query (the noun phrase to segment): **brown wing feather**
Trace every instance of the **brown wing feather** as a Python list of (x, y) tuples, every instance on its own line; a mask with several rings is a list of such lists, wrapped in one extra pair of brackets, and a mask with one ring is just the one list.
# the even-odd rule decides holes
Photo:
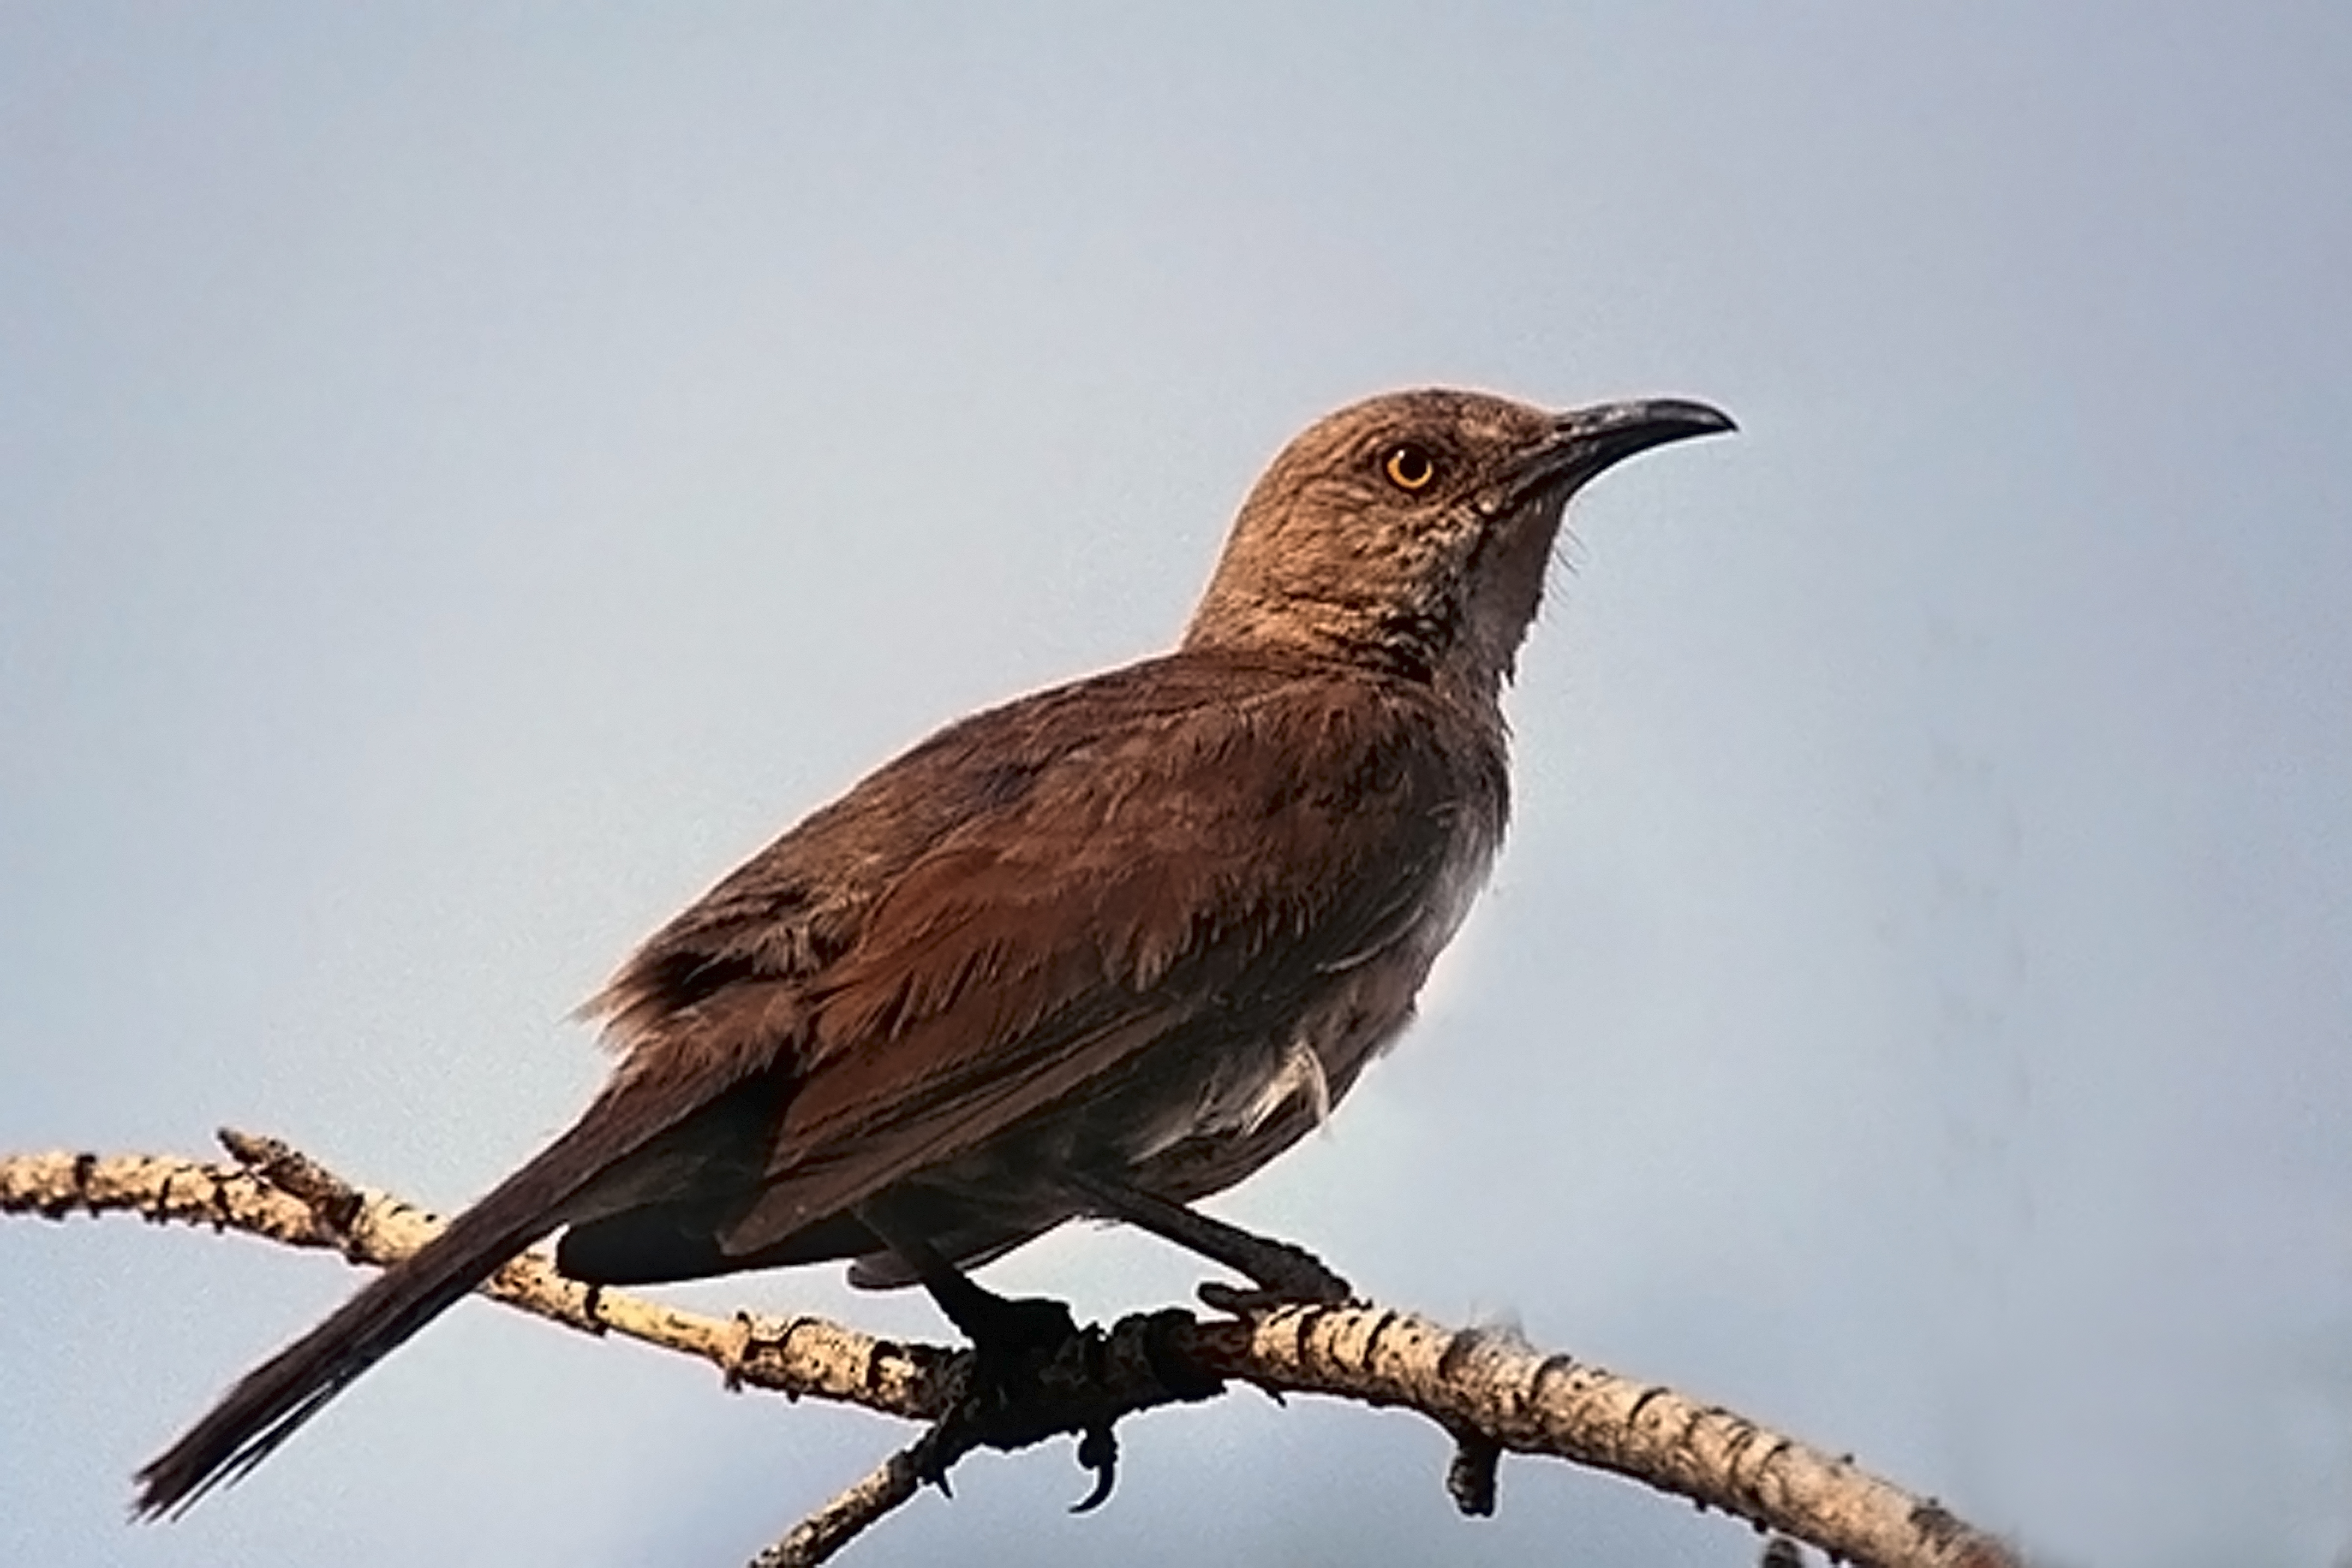
[(655, 1035), (680, 1041), (692, 1031), (674, 1026), (702, 1004), (745, 981), (809, 982), (819, 978), (856, 942), (874, 908), (912, 868), (965, 825), (1019, 807), (1048, 771), (1081, 764), (1099, 739), (1147, 731), (1220, 703), (1244, 713), (1286, 690), (1302, 673), (1295, 662), (1181, 654), (1146, 661), (1027, 697), (952, 724), (873, 773), (837, 801), (814, 812), (724, 879), (646, 941), (581, 1013), (605, 1020), (618, 1046), (633, 1049)]

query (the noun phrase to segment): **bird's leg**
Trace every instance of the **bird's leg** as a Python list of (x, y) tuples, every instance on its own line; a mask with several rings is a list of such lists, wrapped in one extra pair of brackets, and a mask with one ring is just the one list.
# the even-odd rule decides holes
[(1078, 1331), (1067, 1304), (1049, 1298), (1008, 1298), (985, 1289), (955, 1267), (941, 1260), (941, 1273), (924, 1272), (920, 1281), (945, 1315), (965, 1334), (983, 1361), (1008, 1363), (1049, 1354)]
[(1066, 1304), (1046, 1298), (1007, 1299), (982, 1287), (937, 1250), (920, 1232), (899, 1226), (871, 1205), (860, 1208), (857, 1217), (917, 1273), (919, 1281), (949, 1320), (971, 1342), (980, 1368), (997, 1374), (1034, 1359), (1044, 1360), (1078, 1331)]
[(1215, 1310), (1241, 1315), (1287, 1303), (1341, 1304), (1355, 1299), (1351, 1285), (1306, 1249), (1216, 1220), (1167, 1198), (1094, 1173), (1070, 1173), (1069, 1181), (1100, 1216), (1128, 1223), (1242, 1273), (1259, 1288), (1244, 1291), (1213, 1281), (1199, 1288), (1202, 1300)]

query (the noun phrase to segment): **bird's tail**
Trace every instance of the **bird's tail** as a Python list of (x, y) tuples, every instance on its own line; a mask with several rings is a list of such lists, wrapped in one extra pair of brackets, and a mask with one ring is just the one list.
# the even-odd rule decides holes
[(235, 1481), (267, 1457), (357, 1377), (497, 1271), (503, 1264), (567, 1220), (567, 1212), (595, 1180), (645, 1140), (615, 1134), (629, 1119), (614, 1117), (609, 1094), (574, 1127), (455, 1220), (418, 1251), (379, 1275), (317, 1327), (245, 1376), (194, 1427), (140, 1472), (135, 1513), (143, 1518), (184, 1510), (216, 1485)]

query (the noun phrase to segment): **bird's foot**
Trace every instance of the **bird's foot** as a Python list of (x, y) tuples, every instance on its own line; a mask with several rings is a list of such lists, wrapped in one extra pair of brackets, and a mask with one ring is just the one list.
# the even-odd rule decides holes
[(1215, 1281), (1202, 1283), (1197, 1289), (1198, 1298), (1213, 1309), (1237, 1317), (1249, 1317), (1284, 1306), (1305, 1305), (1339, 1306), (1357, 1300), (1353, 1287), (1308, 1250), (1286, 1243), (1253, 1237), (1256, 1245), (1244, 1268), (1256, 1288), (1244, 1289)]
[(960, 1273), (928, 1282), (937, 1302), (971, 1343), (972, 1355), (962, 1400), (963, 1418), (980, 1432), (1019, 1425), (1018, 1414), (1025, 1399), (1036, 1392), (1042, 1373), (1074, 1342), (1086, 1338), (1066, 1304), (1048, 1298), (1009, 1298), (988, 1291)]
[[(1063, 1399), (1048, 1393), (1048, 1378), (1066, 1383), (1075, 1369), (1053, 1369), (1073, 1352), (1083, 1362), (1085, 1376), (1099, 1380), (1103, 1336), (1099, 1329), (1079, 1327), (1066, 1304), (1047, 1298), (1003, 1298), (964, 1279), (944, 1293), (933, 1291), (971, 1343), (971, 1357), (961, 1394), (935, 1430), (925, 1461), (923, 1479), (948, 1491), (947, 1471), (961, 1455), (982, 1445), (1011, 1452), (1066, 1429), (1057, 1414)], [(1078, 1461), (1094, 1478), (1090, 1492), (1072, 1511), (1088, 1512), (1108, 1498), (1116, 1482), (1117, 1446), (1108, 1422), (1087, 1428), (1077, 1450)]]
[(980, 1360), (1012, 1364), (1041, 1356), (1045, 1360), (1080, 1331), (1067, 1304), (1049, 1298), (1007, 1298), (973, 1287), (969, 1295), (958, 1302), (955, 1325), (966, 1334)]
[(1084, 1334), (1066, 1304), (1048, 1298), (1007, 1298), (976, 1290), (984, 1302), (977, 1313), (956, 1321), (972, 1344), (973, 1360), (968, 1385), (969, 1394), (992, 1410), (1007, 1410), (1019, 1405), (1024, 1394), (1036, 1386), (1041, 1372), (1062, 1353), (1065, 1347)]
[(1339, 1305), (1356, 1300), (1352, 1287), (1312, 1253), (1296, 1245), (1260, 1236), (1194, 1210), (1181, 1202), (1098, 1173), (1071, 1173), (1067, 1178), (1087, 1205), (1100, 1216), (1134, 1225), (1242, 1273), (1256, 1289), (1244, 1290), (1218, 1282), (1200, 1287), (1200, 1299), (1217, 1310), (1244, 1317), (1285, 1305)]

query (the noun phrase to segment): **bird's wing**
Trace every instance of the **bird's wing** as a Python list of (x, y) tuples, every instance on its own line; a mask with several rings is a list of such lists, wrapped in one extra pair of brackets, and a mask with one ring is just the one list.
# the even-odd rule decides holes
[(1214, 704), (1228, 706), (1241, 722), (1297, 682), (1296, 667), (1177, 655), (1149, 660), (1031, 695), (951, 724), (869, 775), (842, 797), (812, 814), (719, 882), (646, 941), (580, 1013), (604, 1020), (614, 1044), (626, 1052), (689, 1054), (689, 1041), (716, 1023), (723, 1033), (745, 1030), (747, 996), (767, 1008), (788, 1010), (858, 945), (876, 910), (915, 869), (964, 831), (1030, 810), (1042, 779), (1080, 773), (1119, 748), (1147, 747)]
[[(753, 1251), (977, 1145), (1116, 1068), (1135, 1052), (1213, 1013), (1221, 1029), (1284, 1017), (1311, 988), (1408, 931), (1433, 895), (1466, 811), (1483, 815), (1478, 832), (1491, 843), (1504, 809), (1500, 746), (1425, 689), (1332, 671), (1249, 680), (1225, 676), (1172, 703), (1161, 689), (1078, 688), (1076, 699), (1026, 711), (992, 744), (988, 808), (970, 813), (888, 882), (845, 950), (809, 984), (798, 1071), (771, 1156), (767, 1192), (722, 1237), (729, 1253)], [(970, 777), (934, 782), (935, 792), (971, 794)]]

